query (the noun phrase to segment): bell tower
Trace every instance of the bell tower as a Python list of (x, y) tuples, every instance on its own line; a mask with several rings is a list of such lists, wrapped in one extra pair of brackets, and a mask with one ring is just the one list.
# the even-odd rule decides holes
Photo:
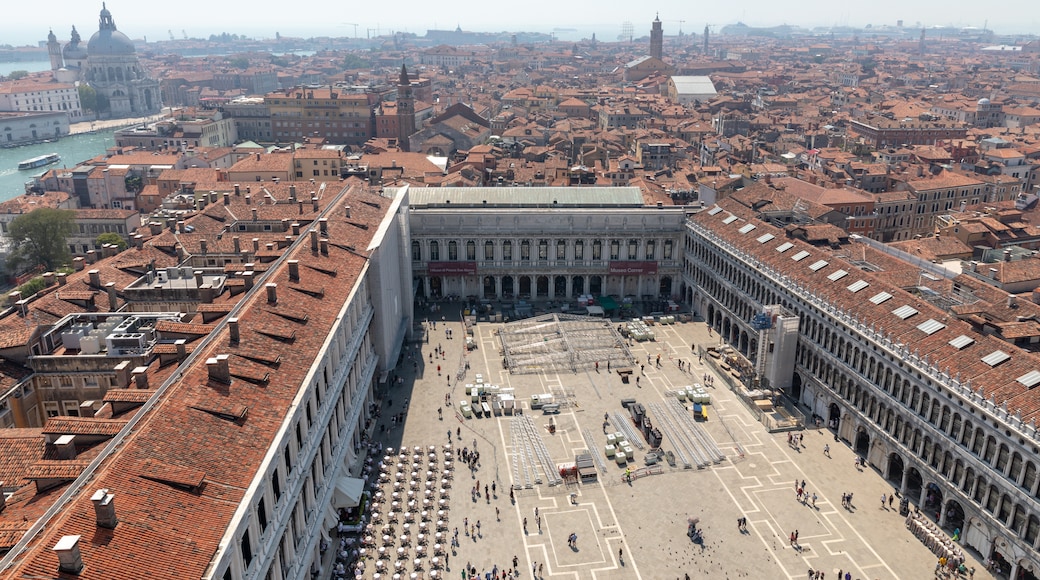
[(63, 66), (62, 52), (61, 47), (57, 40), (56, 36), (51, 29), (48, 35), (47, 50), (50, 62), (51, 70), (56, 71)]
[(663, 32), (662, 25), (658, 14), (653, 22), (650, 37), (650, 56), (659, 60), (662, 59), (663, 53)]
[(415, 115), (415, 101), (410, 79), (404, 64), (402, 64), (397, 90), (398, 140), (398, 146), (404, 151), (408, 151), (409, 145), (408, 138), (416, 132)]

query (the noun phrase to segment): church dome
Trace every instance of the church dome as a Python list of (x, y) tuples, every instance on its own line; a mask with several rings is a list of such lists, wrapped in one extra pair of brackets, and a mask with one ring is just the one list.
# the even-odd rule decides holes
[(103, 3), (103, 7), (99, 17), (99, 30), (90, 39), (87, 46), (89, 56), (114, 55), (131, 55), (135, 53), (134, 43), (124, 34), (117, 30), (112, 16)]
[(978, 100), (977, 104), (980, 105), (988, 105), (991, 103), (990, 99), (986, 98), (982, 98)]
[(86, 59), (87, 55), (86, 49), (82, 42), (79, 34), (74, 25), (71, 32), (71, 41), (65, 45), (62, 50), (62, 55), (66, 63)]

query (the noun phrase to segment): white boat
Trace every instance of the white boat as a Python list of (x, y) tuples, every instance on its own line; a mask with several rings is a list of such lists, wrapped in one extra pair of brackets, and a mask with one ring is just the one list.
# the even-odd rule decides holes
[(60, 162), (60, 156), (56, 153), (52, 153), (50, 154), (44, 155), (25, 160), (18, 164), (18, 170), (29, 170)]

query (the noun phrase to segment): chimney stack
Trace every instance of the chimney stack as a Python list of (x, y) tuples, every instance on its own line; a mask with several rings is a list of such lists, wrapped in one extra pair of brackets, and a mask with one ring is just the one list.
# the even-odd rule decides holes
[(205, 283), (198, 286), (200, 293), (199, 293), (201, 302), (207, 304), (212, 303), (214, 298), (214, 291), (213, 284)]
[(118, 522), (113, 501), (115, 494), (109, 493), (109, 489), (99, 489), (92, 495), (91, 500), (94, 506), (97, 526), (102, 528), (113, 529), (117, 526)]
[(55, 272), (47, 272), (42, 275), (45, 287), (49, 287), (55, 284)]
[(143, 245), (144, 237), (143, 235), (138, 234), (133, 237), (133, 243), (135, 248), (139, 250), (143, 249)]
[(52, 549), (57, 554), (59, 562), (59, 571), (71, 574), (79, 574), (82, 570), (84, 566), (81, 554), (78, 545), (81, 535), (66, 535), (61, 537)]
[(241, 254), (241, 248), (240, 239), (237, 235), (232, 238), (233, 246), (233, 250), (235, 254)]
[(184, 226), (185, 225), (183, 220), (177, 220), (176, 223), (176, 233), (185, 233)]
[(252, 207), (251, 213), (252, 221), (258, 221), (258, 209), (254, 207), (253, 209)]
[(229, 360), (229, 355), (225, 354), (220, 354), (213, 358), (207, 359), (206, 364), (209, 379), (220, 383), (229, 384), (231, 381), (228, 358)]
[(94, 264), (97, 260), (97, 252), (93, 249), (86, 252), (86, 259), (88, 264)]
[(82, 271), (85, 266), (85, 261), (83, 257), (77, 257), (73, 259), (73, 267), (75, 271)]
[(226, 205), (224, 206), (230, 205), (230, 193), (224, 191), (223, 196), (223, 205)]
[(234, 187), (234, 192), (235, 196), (239, 196), (241, 193), (240, 186), (241, 185), (236, 183), (233, 187)]
[(186, 350), (186, 339), (179, 339), (174, 342), (176, 348), (178, 360), (183, 360), (187, 357)]
[(112, 313), (118, 310), (118, 298), (116, 290), (116, 285), (114, 282), (110, 282), (104, 285), (107, 292), (109, 303), (109, 309)]
[(246, 291), (250, 290), (254, 284), (254, 279), (255, 273), (251, 270), (246, 270), (242, 275), (245, 282), (245, 287)]
[(56, 274), (56, 279), (59, 287), (67, 285), (67, 273), (61, 272)]
[(162, 222), (152, 221), (148, 223), (150, 234), (154, 236), (159, 235), (162, 231), (163, 225)]
[(89, 282), (89, 286), (96, 288), (101, 288), (100, 274), (99, 270), (93, 269), (88, 272)]
[(311, 200), (312, 206), (312, 211), (314, 212), (318, 212), (319, 210), (319, 201), (317, 197), (316, 196), (312, 196)]
[(298, 282), (300, 277), (299, 272), (299, 260), (289, 260), (288, 263), (289, 273), (289, 277), (290, 281)]
[(15, 290), (10, 292), (7, 296), (7, 303), (10, 307), (14, 305), (21, 300), (21, 295), (20, 291)]
[(329, 252), (329, 240), (325, 238), (320, 239), (321, 254), (327, 256)]
[(197, 288), (201, 287), (204, 282), (203, 270), (193, 270), (194, 280)]
[(228, 319), (229, 328), (230, 342), (232, 345), (240, 343), (240, 333), (239, 320), (236, 316)]
[(273, 304), (277, 304), (277, 283), (267, 283), (265, 286), (267, 295), (267, 299), (268, 303)]
[(328, 237), (328, 218), (319, 218), (319, 230), (322, 237)]
[(289, 198), (292, 203), (296, 203), (297, 199), (297, 192), (295, 184), (291, 184), (289, 190)]
[(281, 231), (284, 232), (288, 232), (290, 228), (290, 223), (288, 219), (284, 217), (281, 221)]
[(122, 361), (114, 367), (115, 379), (116, 388), (128, 388), (131, 378), (130, 361)]
[(351, 209), (352, 209), (350, 205), (345, 206), (345, 217), (347, 218), (351, 218)]
[(72, 460), (76, 458), (77, 454), (74, 441), (75, 435), (69, 434), (58, 436), (54, 443), (58, 458), (62, 460)]
[(252, 243), (253, 251), (254, 253), (259, 252), (260, 247), (259, 245), (260, 241), (259, 238), (252, 238)]
[(149, 384), (147, 370), (149, 369), (145, 366), (134, 367), (132, 374), (137, 389), (149, 389)]
[(300, 234), (300, 224), (297, 222), (293, 222), (290, 227), (291, 227), (292, 232), (293, 236), (299, 236)]
[(209, 203), (212, 204), (216, 203), (217, 199), (217, 192), (213, 191), (209, 191)]
[(200, 242), (200, 252), (204, 255), (208, 253), (208, 241), (205, 239), (201, 239)]
[(311, 251), (316, 253), (318, 250), (318, 232), (314, 228), (309, 230), (310, 239)]
[(249, 194), (248, 193), (245, 197), (245, 202), (247, 206), (250, 205), (251, 205), (251, 195)]

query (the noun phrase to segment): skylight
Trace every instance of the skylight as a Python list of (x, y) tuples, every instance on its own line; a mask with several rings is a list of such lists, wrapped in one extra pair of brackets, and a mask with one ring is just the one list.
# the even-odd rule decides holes
[(965, 335), (961, 335), (956, 338), (948, 342), (950, 345), (959, 350), (962, 350), (967, 347), (971, 345), (975, 342), (973, 339)]
[(796, 261), (800, 261), (804, 259), (810, 255), (811, 254), (807, 251), (802, 250), (804, 251), (800, 251), (791, 257), (792, 260)]
[(747, 224), (743, 226), (738, 230), (741, 234), (746, 234), (757, 228), (754, 224)]
[(794, 245), (794, 244), (789, 242), (785, 242), (776, 248), (776, 251), (781, 253), (785, 252), (795, 246)]
[(874, 304), (879, 305), (892, 298), (892, 295), (886, 292), (879, 292), (879, 293), (870, 298), (870, 302)]
[(841, 279), (846, 276), (847, 276), (848, 272), (840, 269), (828, 275), (828, 279), (832, 281), (837, 281)]
[(828, 261), (820, 260), (809, 266), (810, 270), (814, 272), (818, 271), (824, 267), (828, 264)]
[(1010, 355), (1003, 351), (998, 350), (980, 359), (989, 366), (994, 367), (1010, 359)]
[(905, 305), (900, 307), (893, 311), (893, 314), (900, 318), (904, 320), (913, 316), (919, 312), (909, 305)]
[(854, 293), (856, 293), (868, 287), (869, 283), (863, 280), (858, 280), (852, 284), (847, 287), (848, 290)]
[(712, 208), (712, 209), (708, 211), (708, 215), (713, 216), (723, 211), (722, 207), (716, 206)]
[(732, 223), (738, 219), (738, 217), (734, 215), (729, 215), (729, 216), (724, 219), (723, 218), (723, 223), (727, 225)]
[(1018, 378), (1017, 381), (1019, 382), (1028, 388), (1035, 386), (1040, 383), (1040, 371), (1034, 370)]
[(775, 237), (773, 234), (767, 233), (757, 238), (757, 242), (761, 244), (770, 241)]
[(944, 329), (946, 325), (937, 321), (933, 319), (930, 319), (922, 323), (916, 327), (926, 334), (931, 335), (940, 330)]

